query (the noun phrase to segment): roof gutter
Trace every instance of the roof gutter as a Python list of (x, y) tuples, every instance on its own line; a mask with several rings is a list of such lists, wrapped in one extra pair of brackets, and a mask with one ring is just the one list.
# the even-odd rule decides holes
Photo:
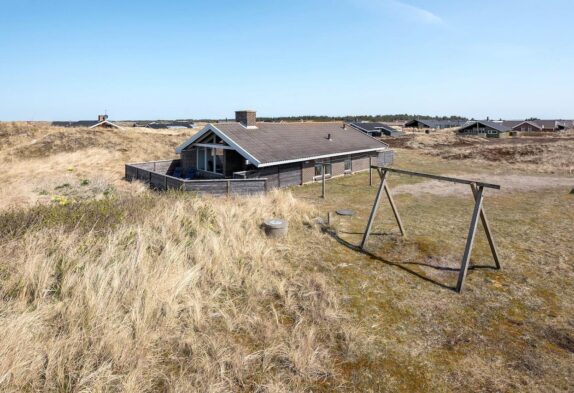
[(388, 146), (387, 147), (375, 148), (366, 149), (332, 154), (328, 154), (317, 156), (313, 156), (295, 159), (289, 160), (276, 161), (257, 165), (258, 168), (262, 168), (266, 167), (286, 164), (306, 161), (326, 158), (343, 156), (352, 154), (356, 154), (368, 152), (376, 152), (385, 150)]

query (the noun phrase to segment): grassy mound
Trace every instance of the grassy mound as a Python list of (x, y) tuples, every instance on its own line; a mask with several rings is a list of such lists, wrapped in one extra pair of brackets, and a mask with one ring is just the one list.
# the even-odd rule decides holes
[[(264, 197), (229, 199), (198, 198), (178, 193), (151, 196), (146, 193), (127, 199), (110, 199), (5, 212), (0, 216), (2, 264), (0, 270), (0, 384), (5, 390), (89, 391), (228, 391), (265, 389), (269, 391), (286, 391), (331, 388), (344, 382), (337, 372), (338, 364), (354, 356), (353, 330), (341, 313), (329, 284), (317, 263), (307, 264), (310, 251), (299, 245), (305, 238), (322, 236), (309, 222), (314, 211), (288, 194), (278, 192)], [(286, 241), (276, 242), (265, 238), (259, 227), (263, 218), (279, 216), (289, 219), (291, 234)]]

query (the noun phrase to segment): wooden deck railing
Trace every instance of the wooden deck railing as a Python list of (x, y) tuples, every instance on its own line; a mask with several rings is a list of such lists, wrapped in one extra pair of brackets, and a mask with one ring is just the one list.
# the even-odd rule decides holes
[(161, 161), (125, 164), (125, 177), (127, 181), (140, 180), (149, 184), (153, 189), (163, 190), (174, 189), (216, 195), (249, 195), (263, 193), (267, 191), (267, 178), (251, 179), (194, 179), (188, 180), (168, 175), (176, 167), (180, 165), (180, 160), (165, 160)]

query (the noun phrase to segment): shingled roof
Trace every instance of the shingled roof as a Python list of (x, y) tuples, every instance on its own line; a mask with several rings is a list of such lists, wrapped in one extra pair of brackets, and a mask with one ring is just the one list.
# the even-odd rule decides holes
[(524, 124), (529, 124), (538, 129), (543, 130), (560, 130), (574, 127), (574, 122), (570, 120), (512, 120), (508, 121), (502, 121), (505, 126), (515, 129)]
[(381, 132), (381, 130), (387, 131), (388, 132), (392, 132), (396, 131), (395, 129), (383, 123), (375, 122), (350, 122), (349, 125), (367, 133), (376, 132)]
[(485, 128), (489, 128), (500, 132), (506, 132), (511, 131), (511, 129), (500, 122), (484, 121), (471, 121), (467, 123), (464, 126), (459, 128), (459, 132), (463, 130), (479, 126), (481, 126)]
[(427, 128), (433, 129), (448, 128), (459, 127), (465, 124), (467, 120), (455, 120), (447, 119), (443, 120), (429, 119), (414, 119), (405, 123), (405, 128), (417, 127), (420, 125)]
[(175, 150), (179, 153), (209, 132), (216, 134), (257, 167), (263, 167), (285, 163), (324, 158), (333, 156), (382, 150), (388, 148), (388, 145), (352, 127), (345, 127), (343, 123), (338, 122), (320, 123), (311, 122), (291, 123), (277, 123), (257, 122), (255, 127), (246, 127), (238, 122), (229, 122), (225, 123), (208, 124), (203, 130), (196, 134)]

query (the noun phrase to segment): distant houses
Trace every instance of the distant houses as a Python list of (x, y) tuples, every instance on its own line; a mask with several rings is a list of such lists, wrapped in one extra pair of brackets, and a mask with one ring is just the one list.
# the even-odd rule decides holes
[(81, 128), (83, 127), (92, 129), (95, 128), (114, 128), (121, 129), (120, 126), (108, 120), (108, 115), (98, 115), (98, 119), (92, 121), (88, 120), (76, 121), (75, 122), (69, 121), (55, 121), (51, 123), (52, 126), (63, 127), (76, 127)]
[(536, 132), (557, 131), (561, 131), (574, 128), (574, 121), (570, 120), (527, 120), (519, 121), (513, 120), (515, 121), (503, 121), (504, 125), (510, 128), (514, 131), (527, 132)]
[(457, 133), (464, 135), (483, 135), (493, 137), (505, 136), (513, 132), (518, 132), (527, 134), (530, 132), (556, 132), (574, 128), (574, 121), (568, 120), (527, 120), (519, 121), (515, 120), (505, 121), (494, 121), (484, 120), (482, 121), (470, 121), (458, 129)]
[(466, 120), (448, 119), (443, 120), (433, 119), (413, 119), (405, 123), (404, 128), (428, 129), (432, 129), (434, 130), (439, 129), (443, 129), (459, 127), (463, 126), (466, 122)]
[(405, 133), (394, 128), (386, 124), (378, 122), (352, 122), (347, 124), (348, 125), (369, 135), (369, 136), (378, 137), (384, 135), (386, 136), (397, 137), (405, 135)]
[(157, 121), (145, 122), (138, 122), (134, 123), (133, 127), (138, 127), (154, 129), (187, 129), (195, 127), (195, 122), (187, 120), (165, 121), (161, 121)]

